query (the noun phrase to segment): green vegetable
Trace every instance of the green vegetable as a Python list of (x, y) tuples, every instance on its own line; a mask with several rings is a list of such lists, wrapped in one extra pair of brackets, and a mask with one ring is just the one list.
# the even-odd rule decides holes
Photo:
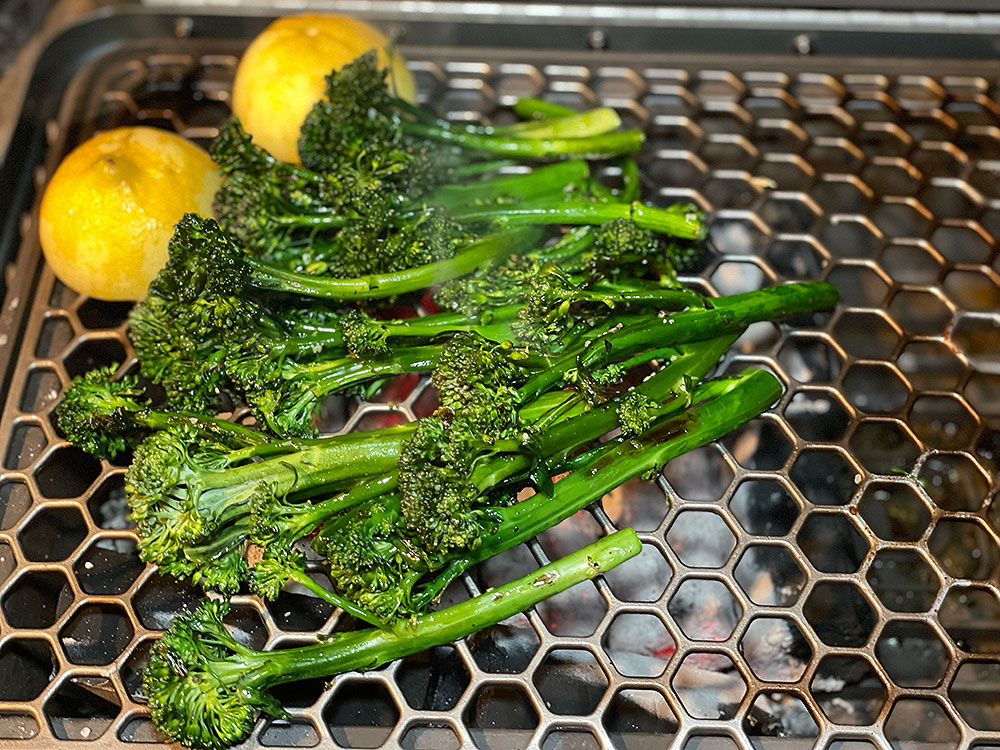
[(610, 535), (521, 578), (446, 609), (399, 621), (390, 627), (335, 633), (317, 644), (267, 652), (254, 650), (236, 640), (222, 622), (229, 608), (226, 603), (208, 600), (195, 610), (175, 620), (163, 637), (154, 644), (143, 677), (143, 689), (148, 698), (153, 723), (170, 738), (189, 748), (220, 750), (243, 741), (249, 734), (259, 710), (281, 718), (287, 714), (267, 690), (278, 685), (356, 670), (369, 670), (387, 662), (465, 637), (473, 632), (506, 619), (582, 581), (589, 580), (638, 554), (642, 545), (633, 531), (628, 529)]

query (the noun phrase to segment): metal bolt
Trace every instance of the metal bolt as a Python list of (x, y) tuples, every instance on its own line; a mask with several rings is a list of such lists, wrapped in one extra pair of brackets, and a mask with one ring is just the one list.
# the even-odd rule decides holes
[(177, 18), (174, 24), (174, 35), (178, 38), (187, 38), (191, 36), (194, 28), (194, 20), (190, 17), (182, 16)]
[(595, 29), (590, 31), (587, 37), (587, 43), (590, 48), (596, 50), (602, 50), (607, 48), (608, 44), (608, 39), (606, 33), (600, 29)]
[(793, 43), (794, 50), (801, 55), (808, 55), (812, 53), (811, 41), (808, 35), (804, 34), (800, 34), (794, 38)]

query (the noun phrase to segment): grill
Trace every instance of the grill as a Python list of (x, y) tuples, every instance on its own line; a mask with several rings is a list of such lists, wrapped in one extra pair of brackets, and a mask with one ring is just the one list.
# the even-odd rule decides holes
[[(652, 9), (602, 23), (600, 9), (577, 6), (530, 23), (514, 8), (491, 24), (466, 8), (442, 6), (435, 15), (372, 13), (399, 34), (426, 102), (451, 119), (505, 121), (517, 96), (543, 96), (571, 106), (612, 105), (649, 136), (639, 162), (649, 198), (659, 204), (691, 199), (711, 213), (710, 247), (691, 285), (710, 293), (735, 293), (786, 280), (828, 279), (843, 293), (836, 312), (787, 325), (751, 326), (719, 369), (767, 368), (786, 388), (775, 408), (724, 440), (674, 460), (655, 483), (627, 485), (532, 542), (484, 564), (447, 594), (456, 598), (496, 585), (622, 525), (637, 528), (644, 552), (621, 568), (466, 640), (379, 669), (277, 690), (293, 720), (261, 720), (248, 745), (434, 748), (748, 748), (985, 748), (1000, 745), (1000, 514), (993, 505), (1000, 452), (1000, 96), (997, 61), (953, 59), (990, 46), (958, 21), (923, 20), (937, 37), (887, 26), (867, 31), (796, 26), (780, 13), (768, 19), (719, 11), (715, 29)], [(85, 740), (100, 748), (158, 741), (143, 705), (139, 675), (152, 640), (198, 594), (139, 563), (122, 490), (123, 466), (97, 462), (58, 438), (50, 412), (69, 379), (97, 365), (134, 361), (126, 335), (127, 306), (82, 298), (56, 281), (39, 256), (30, 198), (67, 150), (98, 130), (136, 122), (164, 127), (206, 144), (228, 112), (227, 98), (239, 53), (268, 18), (122, 10), (85, 22), (60, 39), (41, 62), (34, 85), (56, 90), (29, 100), (2, 178), (14, 197), (0, 239), (9, 257), (0, 339), (4, 407), (0, 432), (0, 746), (34, 748)], [(316, 632), (338, 628), (336, 611), (292, 588), (271, 604), (237, 596), (230, 622), (253, 646), (278, 648), (310, 642)], [(428, 383), (414, 377), (373, 403), (334, 403), (329, 416), (345, 432), (414, 417), (432, 408)]]

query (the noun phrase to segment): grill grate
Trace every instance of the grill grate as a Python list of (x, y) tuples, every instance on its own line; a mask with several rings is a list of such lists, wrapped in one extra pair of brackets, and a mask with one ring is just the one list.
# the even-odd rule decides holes
[[(669, 737), (685, 748), (810, 746), (832, 748), (1000, 746), (1000, 594), (997, 587), (1000, 517), (992, 504), (1000, 455), (1000, 265), (994, 237), (1000, 234), (1000, 100), (992, 78), (827, 70), (671, 68), (663, 61), (631, 67), (571, 54), (560, 65), (408, 48), (424, 99), (451, 119), (504, 121), (516, 96), (544, 96), (572, 106), (611, 105), (649, 134), (640, 163), (648, 194), (658, 204), (692, 199), (711, 212), (710, 249), (693, 284), (708, 292), (733, 293), (784, 280), (826, 278), (838, 285), (844, 298), (835, 313), (785, 326), (754, 325), (721, 368), (767, 367), (787, 388), (776, 408), (724, 440), (674, 460), (655, 484), (632, 483), (524, 546), (483, 565), (448, 596), (483, 590), (599, 536), (616, 526), (635, 526), (644, 540), (641, 557), (593, 583), (582, 584), (531, 611), (467, 639), (374, 671), (276, 690), (294, 719), (260, 722), (252, 743), (269, 746), (629, 748), (663, 747)], [(50, 410), (70, 378), (97, 365), (133, 360), (124, 329), (128, 307), (78, 297), (43, 271), (30, 307), (2, 421), (0, 494), (0, 745), (52, 748), (52, 740), (89, 740), (106, 747), (156, 740), (142, 704), (139, 674), (151, 641), (196, 594), (139, 563), (125, 510), (121, 466), (99, 463), (59, 440), (50, 423)], [(223, 117), (240, 43), (192, 39), (115, 51), (81, 74), (50, 137), (54, 158), (96, 130), (135, 122), (165, 127), (206, 143)], [(311, 641), (313, 631), (338, 627), (332, 609), (293, 589), (270, 604), (239, 596), (230, 621), (254, 646), (282, 647)], [(417, 416), (433, 408), (426, 380), (410, 379), (377, 404), (334, 403), (330, 417), (344, 431)]]

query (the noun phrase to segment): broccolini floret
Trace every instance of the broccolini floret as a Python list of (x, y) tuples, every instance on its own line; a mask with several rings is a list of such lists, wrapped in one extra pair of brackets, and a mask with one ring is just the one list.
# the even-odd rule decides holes
[(607, 571), (637, 554), (642, 546), (634, 532), (628, 528), (601, 539), (526, 576), (441, 611), (397, 622), (388, 627), (333, 634), (318, 644), (265, 652), (254, 650), (237, 640), (222, 622), (229, 610), (227, 603), (207, 600), (194, 610), (175, 619), (165, 634), (154, 644), (142, 679), (154, 724), (172, 740), (199, 750), (221, 750), (244, 740), (251, 731), (258, 711), (280, 718), (288, 714), (267, 690), (277, 685), (360, 669), (372, 669), (386, 662), (456, 640), (509, 617), (569, 587)]

